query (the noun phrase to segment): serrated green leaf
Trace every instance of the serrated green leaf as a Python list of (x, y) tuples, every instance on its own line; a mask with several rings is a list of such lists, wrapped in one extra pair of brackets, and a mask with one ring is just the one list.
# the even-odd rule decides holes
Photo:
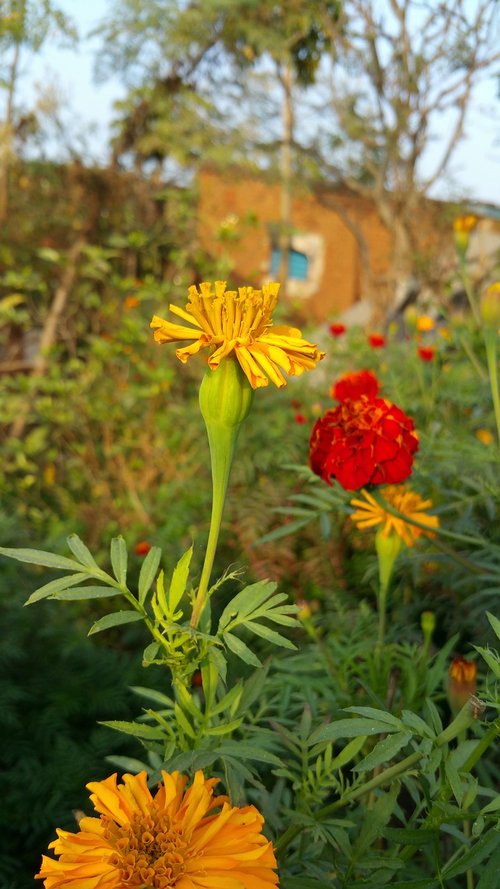
[(174, 709), (174, 700), (156, 689), (139, 686), (131, 686), (130, 688), (133, 693), (152, 701), (165, 707)]
[(22, 562), (36, 565), (42, 567), (46, 567), (63, 570), (79, 571), (82, 567), (80, 563), (70, 559), (51, 553), (28, 548), (8, 548), (0, 547), (0, 554), (5, 556)]
[(389, 762), (403, 747), (407, 745), (412, 736), (408, 733), (399, 733), (399, 732), (383, 739), (377, 743), (372, 751), (359, 763), (353, 766), (353, 770), (360, 773), (370, 771), (383, 763)]
[(340, 769), (352, 760), (358, 753), (363, 746), (366, 740), (366, 736), (359, 736), (348, 742), (340, 753), (332, 760), (332, 769)]
[(354, 706), (344, 708), (345, 712), (351, 712), (363, 717), (377, 720), (381, 722), (386, 722), (390, 725), (395, 727), (399, 731), (403, 730), (403, 726), (400, 719), (389, 712), (366, 706), (359, 707)]
[(173, 572), (170, 584), (168, 596), (168, 603), (171, 614), (174, 613), (185, 592), (189, 574), (189, 569), (193, 551), (193, 545), (182, 555)]
[(160, 740), (165, 738), (165, 733), (161, 728), (131, 721), (112, 720), (100, 722), (100, 724), (126, 734), (147, 740)]
[(257, 657), (248, 647), (245, 643), (236, 636), (231, 633), (224, 633), (222, 637), (224, 642), (230, 650), (246, 663), (257, 667), (261, 667), (261, 662)]
[(93, 624), (88, 633), (89, 636), (107, 629), (124, 624), (142, 620), (142, 615), (135, 611), (124, 610), (105, 615)]
[(341, 738), (351, 738), (363, 735), (369, 737), (378, 734), (395, 732), (397, 729), (385, 722), (364, 718), (355, 718), (351, 719), (342, 719), (319, 728), (312, 734), (309, 740), (309, 744), (315, 744), (325, 741), (332, 741)]
[(419, 847), (432, 842), (436, 839), (437, 833), (435, 830), (422, 828), (421, 829), (399, 828), (385, 827), (381, 832), (384, 837), (399, 845), (406, 845)]
[(80, 572), (72, 575), (65, 575), (64, 577), (58, 578), (44, 585), (33, 592), (24, 604), (29, 605), (48, 597), (52, 596), (54, 592), (73, 586), (91, 578), (87, 573)]
[(102, 572), (95, 560), (87, 546), (84, 543), (76, 534), (72, 534), (67, 537), (68, 546), (80, 563), (84, 566), (100, 573)]
[(498, 849), (499, 836), (497, 831), (493, 830), (489, 830), (485, 835), (484, 833), (479, 840), (461, 856), (460, 860), (456, 860), (449, 866), (445, 865), (442, 869), (442, 877), (447, 880), (455, 877), (463, 873), (467, 870), (475, 868), (479, 864), (491, 853)]
[(236, 719), (231, 722), (219, 725), (204, 729), (205, 734), (211, 736), (222, 736), (230, 733), (234, 731), (240, 727), (242, 719)]
[(250, 631), (259, 636), (278, 646), (293, 650), (297, 649), (296, 645), (277, 631), (271, 629), (266, 626), (255, 621), (248, 621), (242, 625)]
[(253, 612), (267, 599), (272, 595), (278, 585), (274, 582), (266, 581), (259, 581), (246, 587), (231, 600), (222, 612), (219, 623), (219, 632), (223, 631), (226, 626), (233, 622), (234, 618), (238, 617), (238, 623), (240, 623)]
[(146, 666), (149, 664), (153, 663), (158, 654), (160, 650), (160, 643), (156, 642), (152, 642), (144, 649), (143, 656), (143, 665)]
[(51, 598), (59, 600), (65, 600), (69, 601), (76, 600), (84, 600), (111, 597), (123, 594), (121, 590), (113, 587), (91, 585), (86, 586), (76, 587), (70, 589), (62, 590), (53, 594)]
[(476, 889), (495, 889), (498, 885), (498, 875), (500, 868), (500, 843), (498, 847), (493, 853), (491, 858), (481, 869), (480, 877), (476, 887)]
[(151, 766), (137, 759), (126, 756), (120, 756), (106, 756), (105, 760), (115, 765), (123, 772), (134, 774), (137, 774), (142, 771), (146, 771), (149, 775), (153, 774), (154, 770)]
[(120, 585), (125, 586), (126, 584), (128, 555), (126, 545), (123, 537), (119, 536), (111, 540), (110, 554), (111, 564), (116, 579)]
[(463, 797), (463, 793), (464, 793), (461, 780), (458, 771), (450, 756), (444, 762), (446, 776), (454, 796), (458, 805), (460, 805)]
[(411, 711), (403, 710), (401, 715), (401, 719), (404, 727), (410, 728), (417, 736), (425, 738), (433, 738), (435, 736), (430, 726), (418, 715)]
[(189, 737), (193, 739), (196, 739), (196, 734), (187, 718), (182, 709), (177, 703), (175, 706), (175, 717), (176, 721), (184, 733)]
[(139, 602), (143, 605), (146, 599), (147, 595), (156, 576), (161, 559), (162, 551), (160, 547), (152, 547), (147, 554), (141, 567), (138, 584), (138, 594)]

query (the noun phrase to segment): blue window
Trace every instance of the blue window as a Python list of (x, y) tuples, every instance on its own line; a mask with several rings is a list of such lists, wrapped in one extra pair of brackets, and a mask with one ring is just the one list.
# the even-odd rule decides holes
[[(308, 277), (309, 265), (309, 260), (306, 254), (300, 252), (293, 249), (289, 251), (288, 272), (289, 278), (301, 281), (306, 281)], [(273, 248), (271, 260), (271, 275), (274, 279), (279, 271), (281, 255), (281, 251), (277, 248)]]

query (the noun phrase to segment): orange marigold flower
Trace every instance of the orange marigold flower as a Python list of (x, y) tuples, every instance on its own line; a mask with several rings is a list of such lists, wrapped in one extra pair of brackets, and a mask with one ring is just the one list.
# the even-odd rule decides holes
[(371, 348), (375, 349), (384, 347), (386, 343), (386, 339), (383, 335), (376, 333), (368, 335), (368, 342)]
[(473, 214), (466, 214), (458, 216), (454, 219), (453, 224), (453, 229), (455, 233), (470, 233), (476, 226), (478, 221), (478, 217)]
[(188, 346), (176, 351), (177, 358), (184, 363), (193, 355), (206, 348), (210, 350), (207, 366), (214, 371), (224, 359), (234, 355), (253, 388), (267, 386), (270, 379), (278, 388), (287, 384), (282, 371), (292, 376), (299, 376), (306, 370), (313, 369), (324, 356), (315, 345), (302, 338), (300, 330), (287, 326), (273, 326), (272, 315), (278, 301), (279, 283), (264, 284), (261, 290), (255, 290), (251, 287), (240, 287), (237, 291), (226, 291), (226, 282), (216, 281), (214, 287), (208, 282), (201, 283), (199, 289), (195, 286), (189, 287), (189, 301), (185, 310), (171, 304), (169, 310), (191, 326), (187, 326), (166, 321), (155, 315), (151, 321), (156, 341), (162, 344), (187, 340), (193, 342)]
[(329, 330), (332, 336), (336, 337), (340, 337), (345, 333), (347, 328), (344, 324), (338, 323), (333, 323), (329, 326)]
[(141, 304), (138, 298), (133, 296), (128, 296), (124, 301), (124, 307), (126, 311), (136, 308)]
[(122, 783), (117, 785), (116, 774), (100, 782), (89, 782), (90, 798), (99, 817), (83, 817), (78, 834), (58, 829), (58, 839), (51, 843), (58, 860), (43, 856), (41, 869), (36, 878), (44, 880), (45, 889), (173, 889), (268, 889), (277, 884), (276, 861), (272, 846), (262, 833), (263, 818), (254, 806), (233, 807), (225, 796), (214, 797), (213, 789), (218, 779), (205, 779), (201, 771), (197, 771), (191, 786), (187, 789), (188, 778), (178, 772), (162, 773), (162, 781), (154, 797), (148, 788), (146, 771), (136, 775), (124, 775)]
[(433, 330), (435, 326), (435, 321), (431, 316), (427, 315), (423, 315), (416, 318), (416, 328), (418, 332), (429, 332)]
[(418, 355), (421, 360), (425, 362), (432, 362), (435, 356), (435, 348), (431, 346), (422, 346), (417, 348)]
[(146, 556), (153, 546), (149, 542), (145, 541), (138, 541), (135, 546), (135, 554), (141, 556)]
[(370, 370), (365, 369), (345, 374), (336, 381), (331, 390), (332, 397), (340, 402), (347, 400), (357, 400), (363, 395), (370, 399), (376, 397), (379, 391), (379, 382), (374, 374)]
[(456, 656), (450, 665), (448, 676), (448, 700), (453, 713), (458, 712), (476, 692), (477, 686), (477, 666), (475, 662), (467, 660), (461, 656)]
[[(427, 514), (426, 510), (432, 506), (432, 500), (425, 500), (402, 484), (401, 486), (389, 486), (381, 489), (381, 495), (387, 503), (407, 518), (402, 518), (391, 513), (367, 491), (363, 489), (360, 493), (364, 499), (352, 499), (351, 505), (358, 508), (351, 515), (352, 520), (358, 528), (362, 530), (379, 526), (382, 535), (386, 537), (394, 533), (409, 547), (413, 546), (417, 539), (421, 536), (434, 536), (432, 529), (439, 527), (439, 520), (437, 516)], [(426, 530), (411, 523), (411, 519), (427, 526), (430, 530)]]
[(494, 439), (493, 434), (489, 430), (484, 428), (476, 429), (475, 435), (478, 440), (482, 443), (486, 445), (491, 445)]
[(403, 481), (411, 474), (414, 454), (418, 448), (418, 439), (413, 422), (399, 407), (382, 398), (369, 399), (364, 395), (357, 401), (345, 401), (316, 421), (311, 434), (309, 460), (312, 470), (330, 484), (333, 477), (345, 490), (356, 490), (370, 484), (396, 484)]

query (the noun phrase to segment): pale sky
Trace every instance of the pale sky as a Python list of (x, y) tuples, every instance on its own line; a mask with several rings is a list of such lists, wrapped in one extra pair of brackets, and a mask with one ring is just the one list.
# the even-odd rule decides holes
[[(75, 128), (87, 133), (86, 142), (95, 161), (106, 162), (114, 100), (124, 97), (125, 89), (117, 78), (101, 84), (94, 83), (93, 68), (98, 42), (84, 39), (86, 34), (103, 18), (112, 6), (111, 0), (56, 0), (58, 6), (74, 20), (82, 38), (77, 50), (64, 50), (49, 43), (37, 57), (25, 57), (24, 72), (18, 95), (29, 105), (38, 84), (44, 86), (49, 82), (53, 83), (68, 106), (64, 121)], [(436, 197), (459, 200), (463, 198), (493, 203), (500, 206), (500, 98), (498, 94), (498, 81), (492, 78), (480, 84), (466, 124), (466, 137), (454, 156), (447, 178), (434, 193)], [(429, 154), (431, 158), (434, 150), (439, 150), (439, 139), (435, 149), (431, 147)]]

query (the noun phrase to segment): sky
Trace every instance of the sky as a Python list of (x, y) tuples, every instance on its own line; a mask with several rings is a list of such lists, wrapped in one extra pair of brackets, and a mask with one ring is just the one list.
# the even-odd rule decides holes
[[(106, 162), (109, 152), (108, 144), (114, 103), (125, 95), (125, 87), (116, 77), (102, 83), (95, 83), (93, 70), (99, 43), (97, 39), (89, 40), (85, 37), (106, 15), (112, 7), (112, 0), (56, 0), (57, 6), (72, 18), (82, 38), (77, 49), (63, 49), (53, 42), (47, 43), (38, 55), (25, 60), (19, 95), (28, 106), (40, 87), (52, 82), (68, 108), (64, 111), (64, 120), (74, 132), (86, 133), (86, 143), (89, 154), (97, 162)], [(479, 85), (466, 124), (466, 137), (455, 154), (446, 180), (441, 181), (432, 196), (444, 199), (457, 200), (465, 199), (500, 205), (500, 101), (498, 79), (491, 78)], [(434, 160), (439, 149), (439, 137), (428, 152), (429, 164)]]

